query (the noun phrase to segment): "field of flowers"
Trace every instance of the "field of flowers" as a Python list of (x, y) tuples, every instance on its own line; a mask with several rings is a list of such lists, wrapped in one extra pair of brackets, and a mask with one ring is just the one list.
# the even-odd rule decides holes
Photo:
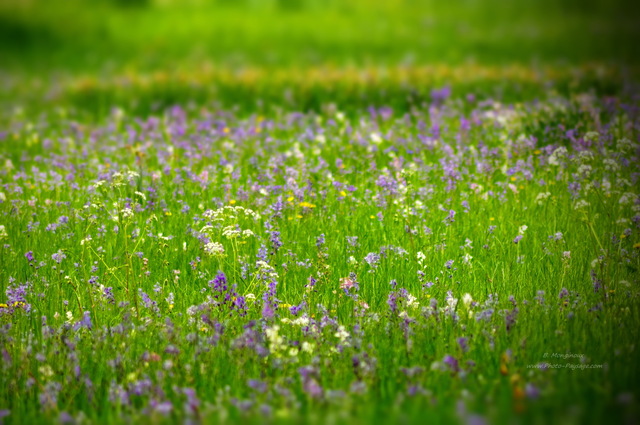
[(638, 91), (630, 85), (611, 96), (577, 90), (564, 96), (550, 89), (541, 100), (509, 102), (438, 87), (404, 110), (381, 106), (345, 112), (331, 105), (315, 113), (276, 108), (265, 115), (185, 103), (150, 115), (134, 116), (115, 108), (101, 120), (83, 120), (60, 109), (28, 118), (18, 113), (8, 118), (0, 137), (0, 302), (0, 421), (7, 424), (164, 423), (543, 423), (636, 422), (640, 420), (639, 307), (640, 232)]

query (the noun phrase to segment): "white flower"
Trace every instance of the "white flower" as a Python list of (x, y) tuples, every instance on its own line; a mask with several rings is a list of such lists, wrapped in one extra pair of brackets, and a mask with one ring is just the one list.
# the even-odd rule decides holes
[(215, 256), (224, 256), (225, 252), (224, 246), (218, 242), (207, 242), (209, 243), (205, 244), (204, 250), (208, 255)]
[(121, 211), (124, 219), (127, 219), (132, 217), (133, 215), (133, 210), (130, 208), (125, 208)]
[(301, 316), (301, 317), (294, 319), (291, 323), (295, 325), (302, 326), (300, 327), (308, 326), (310, 322), (309, 318), (305, 316)]
[(518, 234), (520, 235), (524, 235), (525, 231), (529, 228), (528, 227), (527, 225), (523, 225), (519, 227)]
[(584, 200), (580, 200), (575, 203), (574, 208), (576, 210), (588, 207), (590, 204), (590, 203)]
[(335, 337), (336, 337), (341, 341), (339, 342), (344, 343), (349, 336), (350, 336), (348, 332), (346, 330), (344, 326), (340, 325), (337, 332), (335, 333)]
[(457, 307), (458, 299), (456, 298), (451, 297), (446, 299), (447, 304), (450, 309), (455, 309), (456, 305)]
[(241, 230), (235, 226), (228, 226), (223, 229), (222, 234), (229, 239), (233, 239), (238, 237), (241, 233)]
[(635, 201), (637, 197), (638, 196), (634, 193), (630, 192), (626, 192), (619, 198), (619, 203), (623, 205), (629, 204)]
[(605, 165), (605, 170), (610, 171), (618, 171), (620, 168), (619, 164), (613, 159), (609, 158), (607, 158), (603, 160), (603, 164)]
[(469, 293), (465, 293), (462, 298), (462, 301), (467, 309), (473, 300), (472, 297)]
[(584, 135), (584, 139), (588, 141), (598, 141), (600, 135), (598, 132), (594, 131), (589, 131)]
[(406, 304), (408, 308), (416, 308), (419, 306), (419, 302), (418, 302), (416, 297), (410, 294), (407, 294), (407, 297)]
[(546, 199), (550, 197), (552, 193), (548, 192), (541, 192), (536, 196), (535, 201), (538, 205), (542, 205)]
[(306, 341), (305, 340), (302, 344), (301, 348), (303, 352), (312, 353), (313, 353), (314, 349), (314, 345)]
[(266, 336), (269, 343), (269, 350), (274, 354), (287, 348), (286, 347), (285, 341), (283, 337), (279, 335), (279, 331), (280, 327), (277, 325), (275, 325), (270, 328), (266, 328), (265, 331)]
[(562, 146), (558, 148), (549, 156), (548, 162), (551, 165), (557, 166), (560, 165), (559, 159), (565, 158), (566, 157), (568, 152), (566, 148), (567, 147)]
[(8, 234), (4, 225), (0, 225), (0, 239), (4, 239), (4, 238), (8, 237)]

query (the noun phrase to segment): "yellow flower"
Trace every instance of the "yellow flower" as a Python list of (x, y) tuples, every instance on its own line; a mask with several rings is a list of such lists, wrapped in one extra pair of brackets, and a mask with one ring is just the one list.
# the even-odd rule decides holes
[(299, 203), (299, 206), (309, 208), (314, 208), (317, 206), (314, 204), (312, 204), (308, 202), (304, 201)]
[(343, 189), (341, 192), (340, 190), (340, 194), (342, 197), (346, 197), (347, 195), (347, 194)]
[(236, 200), (232, 199), (229, 201), (230, 206), (231, 205), (235, 205), (236, 204)]
[(295, 199), (294, 198), (293, 196), (289, 196), (287, 199), (287, 202), (291, 202)]

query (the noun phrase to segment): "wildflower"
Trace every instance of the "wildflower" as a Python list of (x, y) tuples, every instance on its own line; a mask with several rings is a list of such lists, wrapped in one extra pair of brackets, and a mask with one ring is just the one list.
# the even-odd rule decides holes
[(61, 263), (63, 259), (67, 258), (65, 254), (60, 250), (59, 249), (56, 253), (52, 254), (51, 258), (59, 264)]
[(371, 267), (374, 269), (377, 268), (380, 260), (380, 256), (376, 253), (370, 252), (364, 259), (367, 263)]
[(209, 242), (205, 244), (204, 249), (205, 253), (206, 253), (211, 256), (217, 257), (221, 257), (225, 255), (225, 250), (223, 245), (217, 242)]
[(340, 278), (340, 289), (346, 290), (347, 291), (350, 289), (355, 287), (355, 282), (349, 278)]
[(450, 355), (445, 355), (442, 361), (443, 364), (449, 369), (454, 372), (458, 372), (460, 370), (459, 366), (458, 361), (457, 359)]
[(468, 338), (464, 337), (460, 337), (456, 340), (461, 349), (463, 353), (466, 353), (467, 352), (469, 348), (468, 343)]

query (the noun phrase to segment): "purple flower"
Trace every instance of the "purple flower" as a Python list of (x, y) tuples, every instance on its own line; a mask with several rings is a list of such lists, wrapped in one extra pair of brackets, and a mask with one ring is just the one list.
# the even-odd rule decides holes
[(268, 388), (267, 384), (263, 381), (258, 380), (254, 379), (250, 379), (248, 382), (248, 386), (254, 390), (259, 393), (264, 393), (266, 392)]
[(599, 279), (595, 271), (596, 270), (591, 269), (590, 274), (593, 286), (594, 292), (597, 293), (601, 289), (603, 285), (603, 280)]
[(271, 231), (270, 234), (270, 241), (274, 252), (277, 252), (278, 250), (283, 244), (280, 237), (280, 232), (278, 231)]
[(318, 383), (316, 379), (313, 378), (303, 381), (303, 390), (310, 396), (315, 399), (319, 399), (323, 397), (323, 390), (319, 383)]
[(212, 280), (208, 282), (209, 287), (214, 291), (220, 293), (225, 291), (228, 289), (226, 276), (223, 272), (219, 271), (215, 278)]
[(513, 243), (515, 244), (517, 244), (523, 239), (523, 235), (518, 235), (513, 239)]
[(368, 263), (370, 267), (375, 268), (373, 269), (377, 268), (380, 260), (380, 256), (376, 253), (370, 252), (365, 256), (364, 260)]
[(464, 337), (459, 337), (457, 340), (457, 342), (461, 349), (463, 353), (466, 353), (467, 352), (469, 348), (468, 343), (468, 338)]
[(185, 395), (187, 399), (184, 404), (184, 410), (187, 415), (195, 415), (197, 412), (200, 405), (200, 401), (196, 395), (196, 391), (192, 388), (183, 388), (182, 391), (184, 395)]
[(107, 301), (110, 304), (115, 304), (115, 298), (113, 292), (113, 288), (111, 287), (105, 287), (103, 290), (103, 296)]
[(65, 254), (60, 250), (59, 249), (56, 253), (52, 254), (51, 258), (59, 264), (66, 258), (67, 258)]
[(89, 329), (93, 328), (92, 327), (92, 323), (89, 311), (85, 311), (81, 320), (75, 323), (73, 328), (74, 330), (78, 330), (82, 328)]
[(451, 370), (455, 372), (457, 372), (461, 369), (459, 369), (459, 365), (457, 359), (450, 355), (446, 355), (443, 359), (443, 363)]
[(348, 244), (352, 247), (356, 247), (358, 244), (358, 237), (356, 236), (347, 236), (346, 239)]
[(432, 97), (434, 103), (441, 103), (445, 101), (451, 94), (451, 88), (447, 86), (437, 89), (433, 89), (431, 92), (431, 99)]
[(24, 254), (25, 257), (29, 262), (30, 263), (35, 261), (35, 258), (32, 251), (28, 251), (28, 252)]
[(447, 225), (449, 225), (455, 221), (454, 216), (455, 218), (456, 213), (454, 210), (450, 210), (449, 209), (447, 217), (442, 221)]
[(531, 383), (527, 383), (525, 387), (525, 393), (527, 397), (534, 400), (540, 397), (540, 392), (538, 388), (532, 384)]
[(290, 313), (295, 316), (297, 316), (300, 312), (306, 305), (306, 303), (304, 300), (303, 302), (296, 306), (291, 306), (289, 309)]
[(150, 403), (150, 405), (154, 411), (164, 416), (168, 416), (171, 412), (173, 410), (173, 406), (171, 402), (167, 401), (159, 402), (152, 400)]

